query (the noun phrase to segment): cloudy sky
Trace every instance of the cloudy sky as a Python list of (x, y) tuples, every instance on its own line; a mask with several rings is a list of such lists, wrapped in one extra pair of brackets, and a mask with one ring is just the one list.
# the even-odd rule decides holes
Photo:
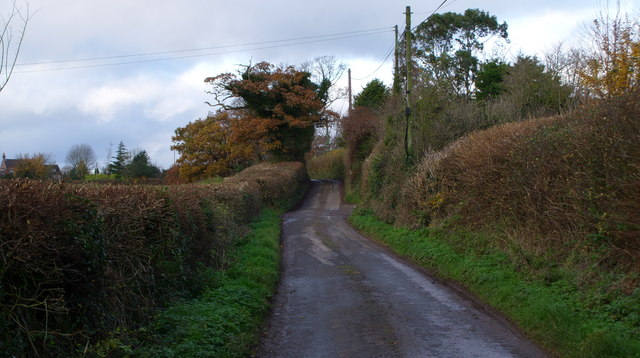
[[(393, 45), (393, 25), (404, 27), (404, 6), (412, 6), (414, 25), (429, 16), (442, 1), (377, 1), (225, 0), (27, 0), (32, 15), (13, 76), (0, 95), (0, 150), (11, 158), (20, 153), (51, 152), (52, 159), (62, 167), (69, 149), (73, 144), (88, 143), (93, 147), (102, 168), (121, 140), (130, 149), (145, 149), (156, 163), (165, 169), (173, 163), (174, 155), (169, 148), (174, 130), (206, 115), (210, 108), (203, 103), (210, 99), (205, 92), (204, 78), (237, 69), (237, 65), (264, 60), (277, 64), (298, 64), (323, 55), (334, 56), (351, 68), (355, 93), (368, 81), (377, 77), (390, 84), (392, 59), (383, 60)], [(499, 0), (492, 1), (448, 0), (438, 12), (462, 12), (468, 8), (480, 8), (508, 23), (511, 43), (501, 51), (509, 58), (521, 53), (537, 56), (559, 41), (572, 42), (582, 24), (594, 18), (596, 11), (603, 6), (603, 0), (549, 0), (527, 1)], [(8, 14), (13, 0), (0, 0), (0, 15)], [(337, 110), (344, 110), (345, 106), (339, 104)], [(347, 84), (345, 75), (340, 85)]]

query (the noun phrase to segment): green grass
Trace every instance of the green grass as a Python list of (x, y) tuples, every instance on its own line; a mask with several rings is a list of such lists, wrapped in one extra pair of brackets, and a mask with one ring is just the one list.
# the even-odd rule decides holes
[(212, 177), (198, 181), (197, 183), (200, 184), (218, 184), (223, 182), (225, 178), (216, 176), (217, 177)]
[[(412, 230), (395, 227), (377, 220), (370, 211), (358, 211), (349, 219), (354, 226), (388, 246), (399, 254), (408, 258), (429, 269), (442, 278), (459, 282), (485, 302), (504, 313), (523, 330), (525, 334), (541, 344), (554, 354), (563, 357), (597, 358), (608, 357), (640, 357), (640, 342), (637, 328), (611, 319), (611, 306), (585, 308), (579, 292), (564, 278), (551, 283), (530, 277), (516, 269), (505, 254), (495, 251), (482, 253), (473, 249), (457, 250), (449, 243), (466, 239), (471, 245), (476, 234), (465, 232), (445, 232), (441, 230)], [(635, 292), (633, 301), (624, 305), (626, 310), (634, 308), (625, 306), (637, 304), (640, 293)]]
[(159, 314), (155, 322), (151, 336), (152, 343), (139, 348), (129, 355), (139, 357), (246, 357), (259, 340), (259, 333), (269, 306), (268, 298), (274, 294), (278, 280), (279, 257), (280, 218), (277, 212), (265, 210), (258, 220), (254, 223), (250, 234), (238, 242), (232, 255), (232, 265), (229, 269), (217, 273), (216, 285), (203, 293), (199, 298), (174, 306)]
[(84, 176), (83, 180), (88, 181), (111, 180), (115, 180), (118, 177), (114, 174), (103, 174), (99, 173), (101, 174), (89, 174)]

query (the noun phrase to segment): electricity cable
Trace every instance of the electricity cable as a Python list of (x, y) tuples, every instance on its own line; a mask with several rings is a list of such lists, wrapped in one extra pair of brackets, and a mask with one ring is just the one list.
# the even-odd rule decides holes
[(380, 70), (382, 66), (386, 63), (392, 53), (393, 53), (395, 46), (392, 46), (391, 48), (386, 55), (386, 56), (377, 68), (372, 73), (367, 76), (360, 78), (353, 78), (353, 80), (359, 81), (364, 80), (371, 77), (372, 76)]
[[(269, 46), (264, 46), (255, 48), (232, 50), (228, 51), (168, 57), (164, 58), (144, 59), (121, 62), (114, 62), (99, 64), (82, 65), (69, 67), (16, 71), (15, 73), (41, 72), (83, 68), (99, 67), (161, 61), (207, 56), (238, 52), (258, 50), (300, 45), (358, 37), (378, 34), (388, 32), (390, 28), (380, 28), (323, 35), (310, 36), (287, 39), (240, 44), (181, 50), (166, 51), (134, 54), (88, 58), (68, 60), (64, 60), (48, 61), (16, 64), (16, 66), (30, 66), (69, 63), (95, 61), (100, 61), (114, 59), (149, 56), (168, 54), (173, 54), (220, 49), (251, 46), (285, 42), (293, 42), (279, 45)], [(311, 41), (300, 41), (300, 40), (316, 39)]]
[(412, 28), (411, 30), (413, 31), (425, 22), (439, 10), (443, 7), (448, 0), (443, 0), (440, 4), (431, 14), (431, 15), (426, 18), (417, 25)]

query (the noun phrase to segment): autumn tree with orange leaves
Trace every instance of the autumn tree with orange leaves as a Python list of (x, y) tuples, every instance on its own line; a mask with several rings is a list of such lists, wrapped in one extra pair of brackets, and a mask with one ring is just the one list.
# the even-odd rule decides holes
[(245, 142), (238, 140), (237, 135), (239, 124), (239, 119), (231, 116), (229, 112), (220, 111), (211, 114), (205, 119), (200, 119), (190, 123), (184, 127), (176, 129), (175, 134), (172, 138), (175, 144), (170, 148), (182, 154), (177, 161), (180, 177), (190, 180), (194, 180), (216, 176), (225, 176), (231, 173), (234, 168), (241, 168), (252, 162), (256, 157), (255, 150)]
[(590, 27), (586, 28), (585, 41), (587, 45), (583, 50), (582, 56), (577, 72), (582, 84), (591, 98), (607, 98), (630, 92), (640, 87), (640, 24), (637, 19), (621, 14), (619, 1), (615, 15), (611, 15), (608, 11), (602, 11)]
[(237, 74), (226, 73), (204, 79), (206, 83), (212, 85), (212, 90), (207, 92), (215, 99), (209, 105), (217, 108), (217, 112), (209, 115), (206, 119), (196, 121), (176, 130), (172, 148), (180, 153), (179, 163), (181, 176), (190, 180), (213, 176), (224, 176), (258, 161), (268, 159), (295, 161), (303, 160), (304, 156), (310, 149), (316, 127), (321, 125), (323, 105), (319, 91), (319, 86), (312, 82), (310, 73), (297, 70), (294, 66), (277, 67), (266, 62), (262, 62), (255, 65), (246, 66)]

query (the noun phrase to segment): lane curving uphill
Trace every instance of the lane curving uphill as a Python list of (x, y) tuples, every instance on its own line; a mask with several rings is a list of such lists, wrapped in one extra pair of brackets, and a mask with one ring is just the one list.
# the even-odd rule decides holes
[(281, 281), (274, 303), (271, 320), (258, 352), (258, 357), (525, 357), (547, 357), (545, 353), (507, 324), (392, 254), (387, 250), (359, 234), (345, 221), (352, 209), (341, 201), (339, 182), (314, 182), (310, 192), (298, 209), (284, 215), (282, 238), (283, 252)]

